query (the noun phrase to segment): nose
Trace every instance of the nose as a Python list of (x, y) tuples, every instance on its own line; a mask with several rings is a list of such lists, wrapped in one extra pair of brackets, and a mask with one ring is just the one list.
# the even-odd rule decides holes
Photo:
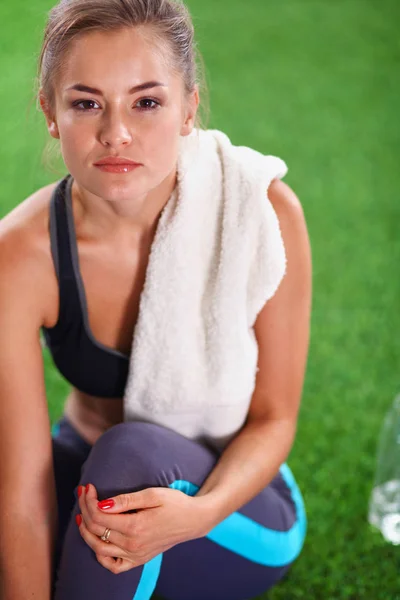
[(132, 137), (129, 125), (126, 123), (121, 111), (116, 110), (114, 111), (110, 111), (104, 115), (104, 119), (101, 126), (100, 137), (101, 144), (111, 147), (117, 147), (121, 145), (125, 145), (131, 143)]

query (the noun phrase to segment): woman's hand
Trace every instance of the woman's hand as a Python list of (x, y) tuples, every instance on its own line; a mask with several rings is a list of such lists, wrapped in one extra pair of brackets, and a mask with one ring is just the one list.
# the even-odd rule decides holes
[[(107, 499), (109, 504), (115, 503), (109, 508), (99, 508), (96, 488), (91, 484), (79, 487), (79, 504), (81, 511), (81, 524), (78, 514), (77, 521), (81, 535), (94, 552), (99, 563), (115, 574), (123, 572), (144, 564), (156, 556), (175, 545), (204, 535), (200, 514), (201, 498), (192, 497), (178, 490), (167, 488), (148, 488), (138, 492), (124, 494)], [(111, 530), (108, 543), (100, 539), (107, 527)], [(135, 509), (135, 513), (121, 514)]]

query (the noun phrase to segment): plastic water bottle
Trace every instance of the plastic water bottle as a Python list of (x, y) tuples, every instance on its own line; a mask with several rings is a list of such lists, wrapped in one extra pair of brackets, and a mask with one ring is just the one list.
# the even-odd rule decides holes
[(375, 479), (369, 505), (368, 521), (380, 530), (385, 539), (395, 545), (400, 545), (400, 395), (398, 395), (385, 417), (381, 431), (379, 443)]

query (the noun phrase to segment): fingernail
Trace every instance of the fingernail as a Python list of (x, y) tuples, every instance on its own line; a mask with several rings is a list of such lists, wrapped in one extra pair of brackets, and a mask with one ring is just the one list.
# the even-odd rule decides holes
[(81, 524), (82, 520), (82, 516), (79, 514), (77, 514), (75, 518), (76, 520), (76, 524), (77, 522), (78, 528)]
[(108, 499), (106, 500), (105, 500), (98, 502), (98, 507), (101, 509), (108, 509), (114, 506), (115, 503), (113, 499)]
[(83, 488), (84, 487), (79, 485), (78, 488), (78, 492), (77, 490), (78, 496), (79, 498), (82, 494)]
[(89, 491), (89, 485), (91, 484), (87, 484), (86, 487), (86, 493), (90, 492)]

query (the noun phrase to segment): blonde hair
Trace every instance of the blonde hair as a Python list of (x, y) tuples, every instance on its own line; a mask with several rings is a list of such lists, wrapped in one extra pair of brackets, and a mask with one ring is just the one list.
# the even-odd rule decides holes
[[(186, 95), (191, 93), (197, 83), (202, 96), (201, 108), (205, 115), (205, 121), (197, 111), (195, 126), (200, 129), (206, 128), (209, 115), (209, 100), (204, 63), (194, 38), (194, 26), (188, 9), (181, 0), (61, 0), (49, 12), (44, 34), (43, 41), (38, 60), (35, 97), (38, 102), (40, 90), (45, 97), (50, 111), (55, 111), (55, 89), (57, 78), (62, 74), (65, 58), (71, 44), (77, 37), (90, 32), (113, 32), (126, 28), (141, 27), (149, 27), (156, 43), (168, 49), (165, 55), (168, 66), (182, 77)], [(50, 152), (54, 156), (54, 143), (50, 139), (44, 150), (43, 156), (44, 164), (49, 167)], [(58, 143), (56, 149), (60, 152)]]

